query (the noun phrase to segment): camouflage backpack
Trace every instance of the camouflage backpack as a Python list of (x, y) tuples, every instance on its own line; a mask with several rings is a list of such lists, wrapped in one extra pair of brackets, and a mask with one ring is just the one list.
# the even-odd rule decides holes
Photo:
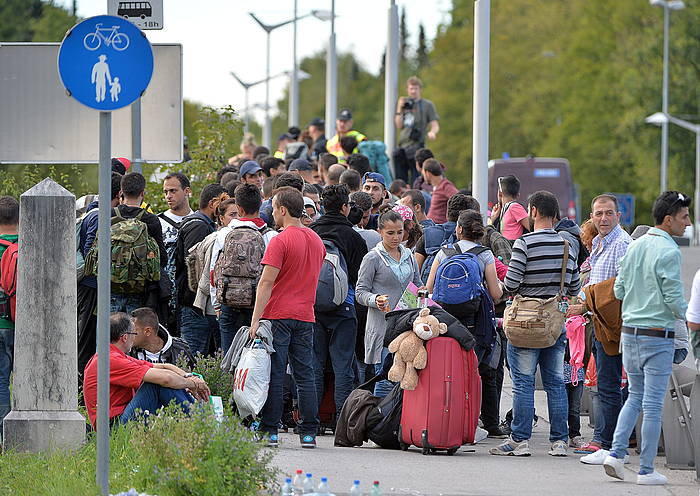
[[(142, 293), (145, 289), (148, 282), (160, 280), (160, 255), (159, 248), (156, 242), (148, 233), (146, 224), (141, 219), (146, 210), (141, 211), (135, 218), (125, 219), (121, 214), (118, 208), (115, 208), (116, 215), (111, 218), (111, 291), (122, 294), (129, 293)], [(97, 236), (85, 259), (85, 275), (97, 275), (97, 254), (98, 242)]]
[(257, 286), (262, 270), (261, 261), (265, 251), (265, 246), (263, 234), (271, 229), (266, 227), (263, 231), (247, 226), (239, 226), (231, 230), (226, 236), (224, 246), (219, 255), (214, 268), (214, 279), (216, 287), (216, 298), (219, 303), (236, 308), (253, 308)]

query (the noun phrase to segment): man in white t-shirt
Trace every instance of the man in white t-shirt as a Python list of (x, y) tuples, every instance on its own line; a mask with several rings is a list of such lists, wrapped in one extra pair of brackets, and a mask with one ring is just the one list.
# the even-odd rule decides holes
[[(189, 199), (192, 193), (188, 177), (181, 173), (175, 172), (167, 175), (164, 180), (163, 194), (170, 209), (158, 214), (162, 230), (164, 243), (168, 257), (168, 262), (165, 271), (170, 281), (171, 293), (168, 306), (171, 314), (174, 318), (177, 300), (175, 281), (175, 253), (180, 223), (184, 217), (193, 213), (189, 203)], [(177, 319), (168, 319), (167, 324), (171, 331), (175, 329)]]
[(700, 371), (700, 270), (698, 270), (694, 277), (691, 292), (690, 300), (688, 304), (688, 308), (686, 314), (686, 318), (690, 332), (691, 330), (690, 339), (696, 362), (696, 366)]

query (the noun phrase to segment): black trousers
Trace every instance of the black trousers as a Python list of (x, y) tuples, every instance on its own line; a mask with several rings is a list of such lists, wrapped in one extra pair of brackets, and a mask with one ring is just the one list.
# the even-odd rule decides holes
[(484, 428), (489, 431), (497, 428), (500, 423), (500, 402), (504, 373), (504, 364), (505, 348), (503, 348), (498, 363), (498, 367), (494, 369), (483, 363), (479, 365), (479, 373), (481, 377), (482, 389), (481, 418)]
[(96, 330), (97, 318), (96, 314), (97, 298), (97, 289), (80, 284), (78, 284), (77, 291), (77, 330), (79, 391), (82, 391), (83, 377), (84, 369), (88, 361), (96, 353)]

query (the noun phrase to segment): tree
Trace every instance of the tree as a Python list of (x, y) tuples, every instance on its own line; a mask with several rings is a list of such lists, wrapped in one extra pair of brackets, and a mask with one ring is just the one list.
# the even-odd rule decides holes
[(417, 44), (415, 56), (415, 62), (416, 72), (420, 73), (422, 69), (426, 67), (428, 63), (428, 58), (429, 56), (425, 31), (422, 21), (419, 25), (418, 43)]

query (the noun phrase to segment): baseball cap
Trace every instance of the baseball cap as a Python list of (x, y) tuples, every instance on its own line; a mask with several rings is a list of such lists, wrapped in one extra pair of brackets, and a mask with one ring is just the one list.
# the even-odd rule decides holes
[(303, 197), (304, 203), (304, 207), (311, 207), (313, 208), (316, 213), (317, 211), (316, 205), (313, 200), (307, 197)]
[(310, 171), (314, 169), (309, 161), (302, 158), (293, 160), (290, 165), (288, 170), (291, 171), (297, 170), (300, 171)]
[(352, 114), (350, 110), (346, 109), (342, 109), (338, 115), (337, 118), (338, 120), (345, 121), (352, 120)]
[(117, 172), (122, 175), (124, 175), (131, 165), (131, 162), (127, 158), (121, 157), (116, 158), (112, 158), (111, 163), (112, 171)]
[(376, 172), (367, 172), (363, 175), (362, 182), (363, 186), (367, 182), (378, 182), (386, 189), (385, 177), (381, 174)]
[(247, 160), (249, 161), (244, 162), (240, 168), (239, 172), (239, 176), (242, 180), (247, 174), (255, 174), (262, 169), (258, 163), (252, 160)]
[(325, 123), (324, 119), (317, 117), (315, 118), (314, 118), (310, 121), (309, 126), (323, 126), (326, 124)]
[(286, 139), (294, 140), (294, 138), (291, 134), (287, 133), (283, 133), (278, 137), (278, 141), (280, 141)]

